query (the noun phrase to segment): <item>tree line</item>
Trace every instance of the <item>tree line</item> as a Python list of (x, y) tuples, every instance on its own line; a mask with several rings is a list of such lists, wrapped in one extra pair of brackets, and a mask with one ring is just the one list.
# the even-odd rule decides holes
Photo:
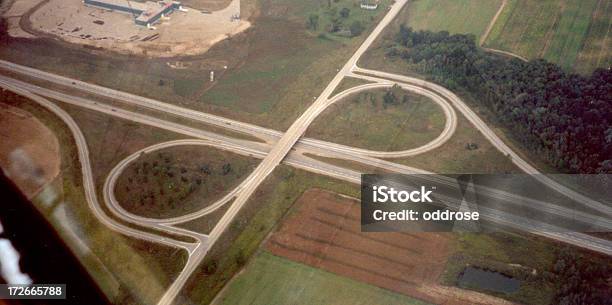
[(492, 111), (503, 125), (513, 131), (515, 137), (535, 153), (542, 155), (555, 167), (569, 173), (612, 173), (612, 71), (608, 69), (598, 69), (589, 76), (568, 73), (558, 66), (541, 59), (526, 62), (516, 59), (510, 59), (486, 52), (477, 46), (473, 35), (451, 35), (447, 32), (414, 31), (403, 24), (393, 40), (385, 49), (387, 57), (402, 58), (411, 68), (452, 89), (462, 88), (473, 94)]

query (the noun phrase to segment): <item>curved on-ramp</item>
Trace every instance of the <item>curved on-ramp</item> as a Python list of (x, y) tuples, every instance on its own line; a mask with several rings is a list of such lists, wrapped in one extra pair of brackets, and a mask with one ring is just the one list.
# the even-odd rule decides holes
[(378, 151), (360, 148), (313, 139), (304, 139), (299, 142), (310, 144), (320, 147), (330, 148), (340, 152), (348, 153), (380, 158), (396, 158), (412, 156), (430, 151), (442, 145), (451, 138), (455, 131), (457, 126), (457, 116), (453, 108), (445, 99), (431, 91), (414, 85), (398, 83), (389, 81), (383, 81), (374, 83), (356, 86), (341, 92), (332, 97), (315, 115), (316, 117), (326, 110), (329, 106), (342, 100), (351, 95), (365, 91), (383, 88), (390, 88), (395, 84), (399, 85), (402, 89), (427, 97), (437, 104), (442, 110), (445, 116), (445, 125), (443, 131), (433, 140), (421, 146), (410, 149), (398, 151)]
[[(114, 190), (118, 179), (125, 169), (143, 153), (151, 153), (162, 149), (179, 146), (205, 146), (217, 149), (224, 149), (229, 151), (247, 156), (252, 156), (253, 152), (234, 145), (226, 144), (225, 143), (221, 146), (217, 143), (205, 140), (176, 140), (174, 141), (164, 142), (147, 147), (132, 154), (121, 161), (111, 170), (104, 184), (103, 190), (105, 201), (109, 209), (118, 216), (128, 221), (140, 224), (174, 224), (183, 223), (211, 213), (233, 199), (240, 190), (242, 184), (246, 183), (248, 178), (244, 180), (236, 187), (226, 194), (220, 199), (201, 209), (180, 216), (164, 218), (153, 218), (137, 215), (126, 210), (121, 205), (116, 198)], [(262, 159), (266, 154), (257, 155)]]

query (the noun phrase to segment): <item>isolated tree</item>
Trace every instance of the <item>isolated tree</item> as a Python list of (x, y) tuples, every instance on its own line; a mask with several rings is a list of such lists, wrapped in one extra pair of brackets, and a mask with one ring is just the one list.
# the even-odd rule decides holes
[(205, 273), (209, 275), (214, 274), (216, 271), (218, 266), (216, 260), (212, 259), (212, 260), (206, 262), (205, 265)]
[(397, 103), (397, 98), (393, 90), (387, 90), (387, 91), (383, 97), (383, 105), (385, 106), (392, 105)]
[(231, 164), (229, 163), (225, 163), (222, 168), (222, 174), (225, 175), (229, 174), (232, 170)]
[(333, 16), (331, 19), (331, 22), (328, 29), (327, 28), (328, 32), (333, 33), (337, 32), (341, 29), (342, 25), (342, 21), (337, 16)]
[(363, 32), (364, 28), (360, 21), (354, 21), (349, 27), (351, 34), (353, 37), (358, 36)]
[(342, 18), (348, 18), (350, 14), (350, 9), (345, 7), (341, 9), (339, 13)]
[(376, 108), (377, 101), (375, 96), (373, 94), (371, 95), (370, 96), (370, 101), (373, 108)]
[(242, 249), (241, 248), (235, 256), (235, 261), (238, 266), (243, 266), (246, 262), (246, 255)]
[(211, 174), (211, 170), (209, 165), (207, 164), (205, 164), (201, 166), (200, 170), (207, 175), (210, 175)]
[(312, 30), (315, 31), (319, 30), (318, 29), (319, 23), (319, 15), (315, 14), (310, 14), (307, 20), (307, 27)]

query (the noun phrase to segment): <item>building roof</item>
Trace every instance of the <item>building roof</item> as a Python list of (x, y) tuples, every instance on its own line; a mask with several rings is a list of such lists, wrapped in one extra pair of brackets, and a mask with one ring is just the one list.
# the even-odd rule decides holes
[[(144, 13), (148, 7), (147, 3), (134, 1), (130, 1), (124, 0), (93, 0), (93, 1), (105, 4), (122, 7), (129, 8), (136, 10), (143, 11)], [(85, 1), (86, 3), (89, 1)]]
[(137, 17), (136, 21), (146, 22), (155, 17), (172, 9), (174, 4), (172, 3), (174, 2), (158, 2), (160, 3), (152, 2), (146, 2), (147, 6), (146, 10), (143, 13)]

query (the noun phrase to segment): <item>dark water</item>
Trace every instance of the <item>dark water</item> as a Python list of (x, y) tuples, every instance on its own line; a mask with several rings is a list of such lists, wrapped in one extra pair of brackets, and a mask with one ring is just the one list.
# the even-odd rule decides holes
[(520, 287), (520, 281), (518, 280), (500, 273), (472, 267), (466, 267), (457, 280), (460, 288), (474, 288), (496, 292), (505, 293), (512, 293), (517, 291)]
[[(30, 277), (35, 284), (51, 283), (56, 284), (66, 284), (67, 300), (2, 300), (0, 304), (14, 305), (19, 304), (36, 304), (103, 305), (110, 304), (106, 297), (87, 273), (46, 220), (36, 209), (19, 191), (12, 182), (8, 180), (0, 168), (0, 218), (4, 231), (0, 236), (1, 239), (8, 239), (20, 255), (20, 269)], [(0, 284), (6, 281), (0, 277)]]

